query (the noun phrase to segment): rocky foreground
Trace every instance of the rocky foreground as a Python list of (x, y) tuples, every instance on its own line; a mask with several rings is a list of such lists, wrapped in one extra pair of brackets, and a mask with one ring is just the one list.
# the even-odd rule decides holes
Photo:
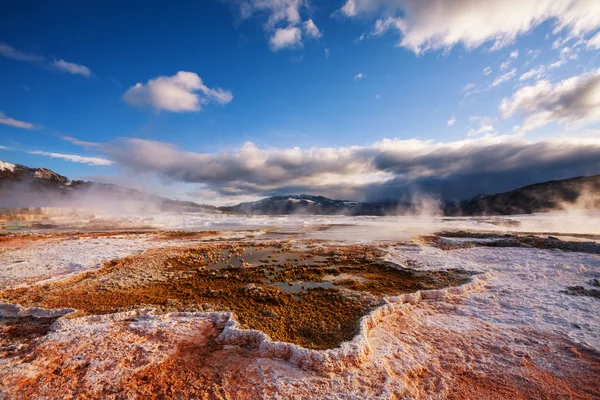
[(353, 243), (307, 238), (300, 230), (292, 234), (253, 230), (233, 232), (137, 232), (5, 234), (0, 237), (2, 281), (0, 316), (0, 398), (294, 398), (471, 399), (494, 398), (561, 398), (592, 399), (600, 397), (597, 381), (600, 374), (600, 301), (593, 295), (600, 275), (599, 246), (594, 235), (562, 237), (450, 232), (419, 236), (407, 241)]

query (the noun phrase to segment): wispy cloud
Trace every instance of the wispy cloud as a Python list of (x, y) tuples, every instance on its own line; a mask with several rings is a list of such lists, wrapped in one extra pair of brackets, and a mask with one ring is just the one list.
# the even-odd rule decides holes
[(27, 129), (37, 129), (38, 127), (37, 125), (27, 122), (14, 119), (7, 116), (4, 113), (0, 112), (0, 124), (2, 124), (18, 128)]
[(89, 157), (77, 155), (56, 153), (52, 152), (38, 151), (28, 151), (29, 154), (39, 155), (46, 156), (52, 158), (56, 158), (65, 160), (70, 162), (81, 163), (89, 165), (98, 166), (108, 166), (114, 164), (111, 160), (95, 157)]
[(471, 82), (472, 83), (468, 83), (461, 89), (461, 93), (465, 98), (471, 96), (480, 92), (480, 90), (478, 89), (476, 84)]
[(313, 38), (318, 39), (322, 37), (322, 33), (311, 18), (303, 23), (303, 27), (306, 35), (309, 37)]
[(497, 77), (496, 77), (491, 86), (495, 87), (513, 78), (516, 74), (516, 69), (514, 69), (504, 74)]
[(358, 80), (362, 79), (366, 77), (366, 74), (362, 73), (359, 73), (354, 76), (354, 80)]
[(528, 80), (534, 78), (537, 80), (541, 78), (545, 75), (547, 68), (543, 65), (541, 65), (528, 71), (522, 74), (519, 78), (520, 81), (523, 81)]
[(71, 143), (75, 145), (80, 146), (86, 148), (96, 148), (101, 146), (101, 143), (80, 140), (76, 138), (69, 136), (61, 136), (61, 139)]
[(596, 50), (600, 49), (600, 32), (597, 33), (587, 41), (586, 46), (591, 49), (596, 49)]
[(0, 55), (18, 61), (37, 63), (41, 66), (50, 70), (66, 72), (76, 75), (81, 75), (87, 77), (89, 77), (93, 75), (92, 71), (86, 66), (65, 61), (64, 59), (54, 60), (51, 62), (47, 62), (45, 57), (41, 55), (20, 51), (4, 43), (0, 43)]
[(0, 43), (0, 55), (14, 60), (21, 61), (26, 61), (35, 62), (44, 61), (45, 57), (36, 54), (20, 51), (4, 43)]
[(52, 64), (55, 68), (61, 71), (67, 72), (74, 75), (83, 75), (81, 76), (89, 77), (93, 75), (91, 70), (86, 66), (68, 62), (62, 59), (58, 60), (54, 60)]
[(455, 125), (456, 121), (456, 118), (457, 117), (453, 116), (447, 121), (447, 126), (450, 126), (451, 127)]

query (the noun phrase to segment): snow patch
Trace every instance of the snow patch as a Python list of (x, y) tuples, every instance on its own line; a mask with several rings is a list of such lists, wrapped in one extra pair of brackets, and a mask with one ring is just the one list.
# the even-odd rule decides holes
[(11, 171), (11, 172), (15, 170), (16, 166), (16, 165), (11, 163), (0, 161), (0, 170), (6, 170)]

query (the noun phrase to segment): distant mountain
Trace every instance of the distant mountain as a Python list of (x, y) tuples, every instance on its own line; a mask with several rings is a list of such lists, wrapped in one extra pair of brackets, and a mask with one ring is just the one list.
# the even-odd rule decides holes
[(153, 211), (204, 212), (220, 213), (217, 207), (186, 201), (173, 200), (168, 198), (152, 195), (136, 190), (122, 187), (117, 185), (77, 180), (73, 181), (48, 169), (42, 168), (30, 168), (26, 166), (0, 161), (0, 208), (46, 207), (51, 206), (103, 208), (116, 211), (135, 212)]
[(17, 182), (28, 181), (43, 185), (67, 185), (70, 181), (67, 177), (60, 175), (46, 168), (30, 168), (22, 165), (9, 163), (0, 161), (0, 185), (7, 182)]
[[(401, 202), (366, 203), (354, 201), (330, 199), (322, 196), (296, 195), (271, 197), (258, 201), (241, 203), (237, 205), (219, 208), (187, 201), (174, 200), (115, 185), (83, 181), (73, 181), (46, 168), (32, 168), (0, 161), (0, 208), (14, 208), (51, 206), (96, 207), (135, 212), (154, 211), (203, 212), (227, 212), (248, 215), (346, 215), (350, 216), (371, 215), (375, 216), (419, 213), (424, 205)], [(465, 201), (445, 204), (440, 211), (449, 216), (466, 215), (501, 215), (524, 214), (570, 208), (600, 209), (600, 175), (544, 182), (493, 195), (479, 194)]]
[[(600, 175), (588, 177), (581, 177), (540, 183), (513, 190), (509, 192), (491, 195), (479, 194), (467, 200), (457, 203), (449, 203), (442, 207), (443, 214), (451, 216), (464, 215), (506, 215), (534, 213), (574, 207), (588, 209), (600, 209)], [(424, 209), (422, 205), (399, 202), (377, 203), (363, 203), (354, 201), (334, 200), (320, 196), (313, 196), (305, 195), (269, 197), (259, 201), (242, 203), (229, 207), (221, 207), (222, 210), (249, 215), (278, 215), (301, 214), (328, 215), (371, 215), (375, 216), (412, 214)]]
[(355, 201), (341, 200), (335, 200), (320, 196), (315, 196), (303, 194), (301, 195), (279, 196), (266, 198), (259, 201), (241, 203), (237, 205), (228, 207), (221, 207), (222, 210), (250, 215), (286, 215), (293, 214), (316, 215), (384, 215), (392, 213), (396, 213), (397, 204), (393, 203), (363, 203)]
[(530, 185), (507, 192), (491, 195), (480, 194), (460, 203), (448, 204), (445, 208), (445, 215), (501, 215), (524, 214), (576, 207), (586, 209), (600, 209), (600, 175), (586, 177), (579, 177), (562, 180), (556, 180)]

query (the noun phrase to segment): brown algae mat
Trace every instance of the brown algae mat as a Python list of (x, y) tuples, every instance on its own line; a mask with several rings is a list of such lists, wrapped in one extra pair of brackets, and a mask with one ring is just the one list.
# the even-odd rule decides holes
[(40, 286), (0, 291), (0, 299), (6, 302), (49, 308), (69, 307), (79, 310), (74, 316), (109, 313), (148, 306), (164, 311), (233, 311), (244, 328), (258, 329), (266, 333), (274, 340), (290, 342), (312, 349), (326, 349), (336, 347), (356, 334), (358, 320), (380, 304), (384, 296), (461, 285), (474, 273), (461, 270), (435, 271), (416, 271), (403, 269), (380, 260), (382, 253), (373, 247), (360, 245), (327, 247), (314, 242), (300, 249), (281, 241), (217, 243), (148, 250), (141, 254), (105, 263), (102, 268), (58, 282)]

